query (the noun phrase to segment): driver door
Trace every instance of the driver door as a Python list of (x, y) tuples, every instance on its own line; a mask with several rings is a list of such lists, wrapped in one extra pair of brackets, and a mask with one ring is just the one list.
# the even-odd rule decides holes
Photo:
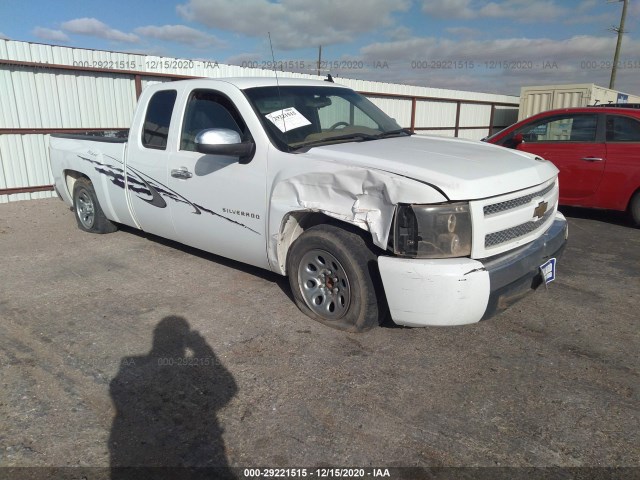
[(202, 131), (210, 129), (225, 129), (237, 131), (243, 140), (252, 139), (251, 134), (233, 102), (221, 92), (209, 89), (199, 89), (189, 92), (182, 120), (177, 150), (169, 156), (169, 186), (176, 196), (176, 201), (171, 202), (171, 218), (180, 242), (206, 251), (268, 269), (265, 228), (267, 216), (266, 187), (266, 157), (257, 151), (248, 163), (240, 164), (237, 157), (200, 153), (196, 151), (195, 136)]

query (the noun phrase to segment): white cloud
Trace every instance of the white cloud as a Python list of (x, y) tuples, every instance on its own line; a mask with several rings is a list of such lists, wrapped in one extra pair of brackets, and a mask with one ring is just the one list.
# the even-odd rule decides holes
[[(609, 58), (615, 44), (615, 38), (608, 36), (603, 37), (589, 36), (575, 36), (565, 40), (557, 40), (542, 38), (515, 38), (474, 41), (467, 40), (459, 41), (421, 37), (415, 37), (405, 41), (375, 43), (362, 48), (360, 53), (368, 57), (417, 59), (423, 57), (456, 60), (476, 61), (481, 62), (487, 60), (520, 60), (524, 59), (537, 61), (552, 60), (558, 62), (575, 62), (585, 58)], [(640, 41), (627, 38), (625, 51), (640, 51)]]
[(454, 18), (461, 19), (469, 19), (474, 17), (475, 15), (471, 5), (471, 0), (449, 0), (445, 1), (437, 0), (424, 0), (423, 2), (422, 11), (427, 14), (439, 18), (446, 18), (450, 19)]
[(476, 37), (482, 34), (482, 31), (478, 29), (466, 27), (450, 27), (445, 30), (451, 34), (463, 38), (469, 38)]
[(224, 46), (224, 42), (212, 35), (200, 31), (184, 25), (174, 25), (154, 26), (150, 25), (148, 26), (138, 27), (133, 31), (139, 35), (172, 42), (176, 42), (200, 48), (215, 47), (220, 47)]
[(251, 66), (258, 65), (258, 61), (262, 59), (261, 55), (257, 53), (243, 53), (234, 55), (227, 58), (224, 63), (231, 65), (242, 66)]
[(41, 39), (55, 42), (66, 43), (70, 41), (69, 37), (61, 30), (55, 30), (41, 27), (37, 27), (32, 30), (32, 34)]
[(588, 11), (591, 10), (597, 6), (598, 2), (598, 0), (583, 0), (579, 5), (577, 9), (577, 11), (583, 13)]
[(411, 29), (405, 26), (399, 26), (395, 28), (386, 32), (386, 35), (392, 40), (404, 40), (412, 37), (413, 33)]
[[(561, 40), (542, 38), (513, 38), (486, 40), (458, 40), (417, 37), (405, 40), (374, 43), (361, 48), (359, 58), (366, 64), (388, 61), (390, 66), (388, 70), (350, 72), (349, 76), (362, 78), (366, 73), (367, 79), (400, 82), (443, 88), (458, 88), (507, 94), (516, 94), (523, 85), (575, 83), (595, 83), (604, 86), (608, 85), (610, 70), (607, 65), (611, 61), (616, 41), (614, 36), (588, 36), (584, 35)], [(636, 80), (638, 69), (618, 69), (616, 88), (634, 94), (640, 94)], [(640, 40), (626, 36), (622, 48), (621, 58), (627, 61), (640, 62)]]
[(480, 8), (479, 15), (483, 17), (504, 18), (510, 18), (523, 23), (546, 22), (553, 22), (563, 18), (567, 15), (568, 11), (565, 7), (561, 7), (553, 0), (539, 0), (534, 2), (529, 0), (505, 0), (501, 2), (491, 2)]
[[(611, 26), (619, 24), (622, 7), (622, 3), (616, 3), (612, 0), (608, 1), (604, 6), (605, 8), (601, 9), (602, 13), (598, 13), (592, 12), (596, 7), (604, 3), (597, 0), (583, 0), (578, 6), (576, 10), (566, 17), (565, 23), (570, 25), (575, 24), (593, 24), (594, 28), (605, 29)], [(633, 12), (634, 4), (637, 11), (640, 15), (640, 4), (636, 2), (630, 4), (629, 14)]]
[[(511, 19), (520, 23), (532, 23), (538, 21), (552, 22), (557, 21), (568, 13), (567, 9), (558, 5), (555, 0), (507, 0), (495, 1), (449, 0), (445, 1), (435, 0), (423, 0), (422, 11), (431, 16), (439, 18), (456, 19), (491, 18)], [(585, 0), (586, 4), (591, 0)]]
[(564, 23), (568, 25), (585, 24), (593, 24), (594, 26), (598, 25), (601, 30), (616, 24), (619, 22), (619, 15), (611, 12), (607, 12), (598, 15), (588, 14), (581, 14), (569, 16)]
[(79, 18), (64, 22), (61, 26), (62, 30), (71, 33), (97, 37), (117, 42), (128, 43), (139, 43), (139, 37), (134, 34), (123, 32), (112, 28), (100, 21), (94, 18)]
[(393, 25), (393, 12), (408, 10), (410, 4), (408, 0), (364, 0), (355, 4), (342, 0), (331, 0), (320, 2), (316, 0), (282, 0), (275, 2), (267, 0), (189, 0), (187, 4), (181, 4), (176, 7), (179, 14), (185, 19), (211, 27), (243, 34), (248, 36), (266, 39), (269, 31), (276, 48), (287, 50), (350, 42), (359, 34), (372, 31)]
[(360, 52), (369, 60), (374, 61), (380, 59), (384, 60), (395, 59), (401, 59), (410, 60), (422, 55), (427, 52), (432, 51), (437, 46), (438, 42), (435, 38), (418, 37), (414, 37), (410, 39), (386, 42), (380, 42), (368, 45), (362, 48)]

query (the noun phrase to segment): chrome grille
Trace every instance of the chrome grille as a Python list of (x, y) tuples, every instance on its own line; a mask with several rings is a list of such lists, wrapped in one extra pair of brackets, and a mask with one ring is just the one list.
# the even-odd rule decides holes
[(555, 186), (555, 182), (541, 190), (521, 197), (506, 201), (484, 206), (483, 211), (485, 216), (486, 216), (504, 211), (513, 209), (526, 204), (536, 197), (541, 197), (550, 192)]
[(492, 247), (526, 235), (534, 231), (543, 226), (548, 219), (553, 215), (555, 215), (555, 209), (551, 209), (538, 221), (530, 221), (507, 229), (489, 234), (485, 236), (485, 248)]

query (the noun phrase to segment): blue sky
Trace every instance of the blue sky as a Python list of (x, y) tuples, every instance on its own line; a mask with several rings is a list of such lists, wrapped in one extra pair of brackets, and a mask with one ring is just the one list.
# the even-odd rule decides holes
[[(521, 86), (562, 83), (594, 83), (607, 87), (616, 38), (611, 28), (619, 23), (623, 3), (612, 0), (365, 0), (354, 2), (339, 0), (190, 0), (167, 1), (135, 0), (86, 1), (2, 0), (0, 7), (0, 35), (4, 38), (85, 48), (122, 51), (183, 58), (202, 59), (245, 66), (269, 66), (271, 55), (267, 34), (271, 33), (276, 59), (285, 69), (315, 73), (319, 44), (323, 50), (323, 73), (330, 72), (335, 76), (427, 86), (518, 95)], [(640, 0), (630, 0), (626, 31), (616, 85), (616, 89), (640, 95)]]

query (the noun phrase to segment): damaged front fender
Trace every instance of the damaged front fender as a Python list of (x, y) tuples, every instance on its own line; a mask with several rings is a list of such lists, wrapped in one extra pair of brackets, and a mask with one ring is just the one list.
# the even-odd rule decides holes
[(321, 172), (303, 173), (285, 178), (278, 178), (274, 180), (270, 209), (268, 257), (273, 270), (283, 274), (286, 273), (286, 254), (290, 245), (303, 232), (298, 222), (300, 215), (291, 215), (296, 212), (318, 212), (370, 232), (374, 245), (386, 250), (395, 208), (398, 203), (439, 203), (448, 200), (442, 194), (428, 185), (415, 180), (386, 172), (356, 168), (347, 168), (343, 167), (333, 172)]

